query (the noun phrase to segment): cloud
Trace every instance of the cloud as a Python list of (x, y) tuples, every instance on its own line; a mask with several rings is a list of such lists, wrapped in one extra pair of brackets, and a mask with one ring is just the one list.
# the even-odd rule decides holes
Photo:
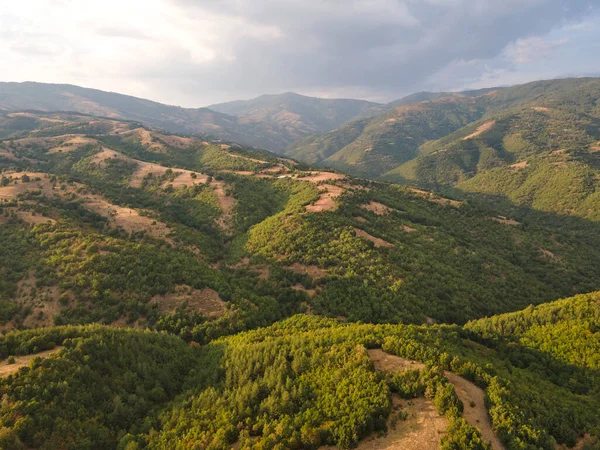
[[(544, 59), (548, 60), (570, 45), (589, 46), (589, 27), (598, 31), (598, 22), (584, 20), (597, 14), (594, 0), (268, 0), (133, 0), (126, 1), (58, 0), (29, 0), (25, 2), (9, 2), (0, 13), (0, 57), (4, 61), (1, 77), (7, 80), (33, 79), (40, 81), (67, 82), (117, 91), (187, 106), (198, 106), (228, 99), (250, 97), (266, 92), (296, 91), (331, 96), (358, 96), (384, 100), (426, 88), (438, 89), (478, 83), (482, 80), (498, 79)], [(587, 61), (581, 63), (587, 72), (597, 70)], [(566, 36), (548, 37), (557, 30), (565, 30)]]
[(569, 39), (563, 39), (556, 41), (548, 41), (536, 36), (524, 39), (519, 39), (512, 45), (506, 48), (505, 51), (509, 57), (513, 59), (517, 63), (528, 63), (541, 58), (546, 58), (552, 55), (555, 49), (565, 44)]

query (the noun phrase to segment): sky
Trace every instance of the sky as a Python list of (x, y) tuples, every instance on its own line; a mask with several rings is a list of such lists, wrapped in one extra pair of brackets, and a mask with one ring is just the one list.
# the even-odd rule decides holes
[(252, 98), (264, 93), (292, 92), (330, 98), (360, 98), (384, 103), (421, 90), (437, 91), (511, 85), (535, 80), (571, 76), (600, 76), (600, 0), (102, 0), (0, 0), (0, 81), (33, 81), (72, 84), (133, 95), (175, 105), (198, 107), (229, 100)]

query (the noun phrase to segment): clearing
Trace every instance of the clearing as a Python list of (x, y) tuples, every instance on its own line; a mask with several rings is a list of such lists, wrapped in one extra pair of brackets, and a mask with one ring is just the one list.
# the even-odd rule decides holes
[(381, 203), (373, 201), (372, 201), (367, 205), (361, 205), (361, 208), (371, 211), (378, 215), (383, 215), (397, 210), (393, 208), (391, 208)]
[(517, 221), (510, 219), (504, 216), (499, 216), (495, 217), (492, 217), (493, 220), (504, 224), (516, 226), (514, 225), (520, 225), (521, 223)]
[(28, 366), (30, 362), (36, 358), (45, 358), (51, 356), (59, 351), (64, 347), (58, 346), (53, 349), (40, 352), (34, 354), (19, 356), (15, 356), (15, 364), (8, 364), (7, 360), (2, 361), (0, 364), (0, 378), (6, 377), (17, 372), (22, 367)]
[(363, 230), (359, 229), (360, 228), (353, 227), (357, 237), (361, 237), (366, 239), (372, 242), (377, 248), (384, 247), (393, 247), (394, 245), (382, 239), (373, 236)]
[(521, 169), (528, 167), (528, 162), (526, 161), (523, 161), (516, 163), (509, 166), (510, 167), (515, 171), (519, 171)]
[(305, 265), (298, 263), (294, 263), (291, 265), (286, 267), (286, 269), (290, 270), (298, 274), (305, 274), (310, 276), (314, 280), (318, 280), (327, 276), (328, 276), (328, 271), (319, 267), (315, 265)]
[[(473, 383), (451, 372), (445, 371), (445, 375), (448, 380), (455, 388), (458, 397), (463, 402), (464, 408), (463, 417), (469, 424), (479, 429), (484, 440), (491, 443), (494, 450), (504, 450), (504, 447), (493, 431), (492, 426), (484, 400), (485, 396), (484, 391)], [(374, 366), (377, 371), (402, 371), (410, 369), (416, 369), (421, 370), (424, 366), (422, 362), (408, 360), (397, 356), (388, 354), (380, 349), (369, 349), (368, 353), (373, 362)], [(402, 447), (372, 447), (375, 448), (404, 448)], [(473, 401), (474, 406), (471, 406)]]
[[(449, 382), (454, 385), (455, 389), (457, 395), (464, 405), (463, 417), (469, 424), (478, 428), (481, 433), (483, 439), (491, 444), (494, 450), (504, 450), (504, 446), (494, 433), (487, 409), (485, 406), (485, 394), (483, 390), (471, 382), (453, 373), (446, 371), (445, 374)], [(474, 406), (469, 405), (474, 404)]]
[(476, 137), (480, 135), (491, 128), (495, 123), (495, 122), (496, 121), (493, 120), (486, 122), (479, 126), (476, 130), (476, 131), (469, 135), (462, 138), (463, 141), (466, 140)]
[(226, 302), (221, 299), (218, 293), (214, 290), (209, 288), (199, 289), (194, 289), (185, 285), (177, 285), (174, 292), (163, 295), (154, 296), (151, 301), (158, 304), (161, 311), (165, 312), (172, 313), (186, 301), (190, 310), (196, 312), (200, 312), (208, 317), (220, 317), (226, 312)]
[(433, 192), (425, 191), (420, 189), (414, 188), (408, 188), (409, 191), (429, 201), (443, 205), (449, 205), (455, 207), (461, 206), (463, 202), (442, 197), (436, 196)]
[(311, 213), (332, 210), (337, 207), (336, 203), (334, 199), (340, 196), (345, 190), (341, 187), (328, 184), (318, 185), (319, 190), (322, 192), (318, 200), (314, 204), (306, 206), (306, 211)]

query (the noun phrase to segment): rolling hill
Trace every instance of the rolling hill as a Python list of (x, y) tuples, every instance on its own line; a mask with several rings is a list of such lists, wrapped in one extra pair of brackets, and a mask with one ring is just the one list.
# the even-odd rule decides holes
[(339, 448), (384, 448), (392, 442), (402, 448), (429, 450), (452, 448), (483, 450), (560, 448), (559, 444), (597, 449), (599, 428), (598, 293), (566, 299), (508, 315), (486, 318), (463, 327), (443, 325), (420, 326), (353, 324), (301, 314), (268, 327), (217, 340), (201, 347), (165, 333), (101, 326), (61, 327), (11, 332), (0, 339), (1, 357), (34, 359), (29, 366), (11, 368), (11, 364), (0, 365), (0, 387), (3, 392), (1, 447), (9, 449), (99, 448), (154, 449), (214, 448), (250, 448), (260, 445), (305, 448), (332, 446)]
[[(292, 448), (383, 446), (394, 440), (403, 448), (436, 449), (555, 449), (559, 445), (597, 445), (600, 382), (597, 357), (600, 226), (596, 221), (472, 197), (464, 201), (420, 189), (355, 178), (235, 144), (157, 131), (132, 121), (65, 112), (46, 113), (23, 111), (0, 114), (0, 336), (1, 448), (77, 449)], [(424, 120), (434, 111), (406, 106), (405, 114)], [(472, 99), (462, 100), (462, 117), (477, 113)], [(438, 129), (457, 127), (448, 110)]]

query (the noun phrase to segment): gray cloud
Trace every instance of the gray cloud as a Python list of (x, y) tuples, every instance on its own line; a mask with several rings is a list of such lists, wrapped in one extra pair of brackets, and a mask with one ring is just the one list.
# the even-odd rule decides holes
[(178, 0), (80, 1), (76, 9), (72, 0), (58, 0), (51, 5), (45, 0), (28, 0), (36, 7), (11, 1), (0, 15), (0, 56), (5, 63), (2, 76), (8, 81), (29, 80), (65, 82), (132, 94), (174, 104), (192, 106), (291, 90), (310, 95), (343, 96), (387, 100), (415, 91), (459, 88), (558, 76), (557, 67), (575, 73), (600, 71), (597, 60), (590, 56), (600, 51), (600, 7), (597, 0)]
[(250, 92), (275, 91), (285, 89), (309, 90), (346, 87), (350, 89), (377, 91), (393, 94), (418, 89), (424, 80), (456, 61), (483, 60), (496, 57), (506, 46), (520, 38), (545, 34), (556, 28), (594, 13), (594, 0), (561, 1), (557, 0), (428, 0), (381, 0), (305, 1), (255, 0), (251, 1), (229, 0), (206, 0), (199, 2), (188, 0), (172, 0), (179, 7), (190, 8), (197, 14), (208, 12), (228, 17), (239, 17), (255, 25), (278, 27), (281, 33), (278, 38), (268, 39), (229, 36), (229, 45), (236, 58), (232, 61), (218, 58), (210, 64), (192, 67), (182, 54), (178, 56), (177, 63), (196, 75), (198, 84)]

